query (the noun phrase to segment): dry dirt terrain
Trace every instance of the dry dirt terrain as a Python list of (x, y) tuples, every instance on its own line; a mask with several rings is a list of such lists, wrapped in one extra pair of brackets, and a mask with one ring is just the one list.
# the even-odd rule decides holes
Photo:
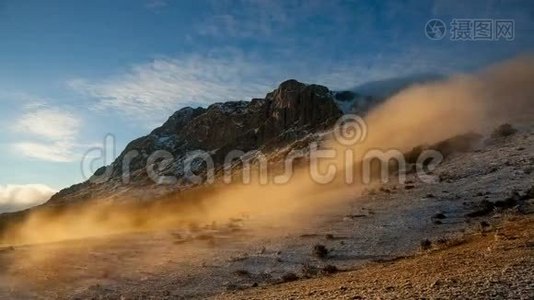
[(456, 240), (448, 241), (443, 245), (437, 245), (435, 249), (424, 252), (414, 256), (387, 263), (369, 264), (359, 270), (339, 273), (334, 275), (282, 284), (272, 287), (256, 288), (241, 292), (227, 293), (216, 298), (219, 299), (423, 299), (534, 299), (534, 218), (530, 216), (509, 218), (492, 231)]
[(288, 299), (305, 298), (382, 299), (405, 298), (498, 298), (533, 299), (534, 275), (532, 197), (534, 182), (534, 136), (531, 126), (517, 126), (518, 132), (510, 136), (494, 138), (467, 153), (455, 153), (446, 159), (432, 175), (433, 183), (424, 183), (411, 175), (405, 185), (391, 183), (354, 195), (345, 201), (306, 218), (306, 224), (299, 228), (288, 228), (274, 223), (267, 227), (254, 226), (254, 216), (230, 220), (226, 223), (186, 230), (180, 229), (157, 232), (136, 233), (46, 244), (0, 248), (0, 299), (168, 299), (218, 297), (225, 298), (265, 298)]

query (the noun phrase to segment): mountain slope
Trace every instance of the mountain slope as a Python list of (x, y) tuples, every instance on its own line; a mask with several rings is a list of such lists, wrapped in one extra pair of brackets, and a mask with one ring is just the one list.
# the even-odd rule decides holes
[[(148, 199), (188, 187), (192, 184), (184, 175), (184, 165), (187, 154), (193, 151), (204, 151), (212, 157), (216, 169), (221, 167), (227, 153), (233, 150), (240, 150), (246, 152), (253, 150), (260, 150), (265, 154), (279, 147), (285, 146), (312, 133), (329, 128), (342, 114), (330, 90), (324, 86), (303, 84), (295, 80), (287, 80), (263, 98), (249, 101), (236, 101), (212, 104), (207, 108), (194, 108), (188, 107), (178, 110), (161, 126), (153, 130), (149, 135), (141, 137), (131, 142), (111, 165), (100, 168), (90, 180), (63, 190), (52, 197), (48, 204), (57, 204), (94, 199), (103, 199), (120, 195), (136, 198)], [(148, 175), (146, 167), (152, 154), (161, 149), (172, 155), (172, 159), (159, 171), (157, 175), (174, 176), (177, 180), (170, 185), (156, 187), (156, 182)], [(203, 164), (193, 165), (195, 174), (206, 171)], [(130, 174), (126, 183), (123, 179), (123, 174)]]

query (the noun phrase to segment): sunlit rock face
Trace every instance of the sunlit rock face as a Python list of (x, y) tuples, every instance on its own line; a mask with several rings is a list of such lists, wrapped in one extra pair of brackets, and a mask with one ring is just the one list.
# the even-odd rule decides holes
[[(210, 153), (217, 169), (221, 167), (227, 152), (234, 150), (241, 150), (247, 152), (253, 150), (260, 150), (265, 153), (290, 144), (311, 134), (330, 128), (343, 113), (335, 99), (336, 93), (323, 86), (306, 84), (293, 80), (287, 80), (263, 98), (256, 98), (249, 101), (233, 101), (213, 104), (206, 108), (183, 108), (174, 113), (163, 125), (155, 129), (148, 135), (132, 141), (111, 165), (112, 169), (111, 178), (101, 183), (85, 182), (63, 190), (53, 196), (49, 204), (109, 197), (115, 194), (143, 187), (143, 193), (147, 192), (147, 186), (159, 191), (162, 187), (156, 188), (153, 182), (146, 173), (147, 158), (157, 150), (165, 150), (172, 154), (174, 159), (162, 173), (176, 176), (179, 180), (175, 186), (162, 188), (167, 192), (183, 188), (182, 183), (184, 158), (189, 151), (201, 150)], [(127, 185), (122, 182), (124, 156), (136, 150), (139, 155), (130, 162), (131, 179)], [(107, 169), (103, 167), (96, 172), (97, 176)]]

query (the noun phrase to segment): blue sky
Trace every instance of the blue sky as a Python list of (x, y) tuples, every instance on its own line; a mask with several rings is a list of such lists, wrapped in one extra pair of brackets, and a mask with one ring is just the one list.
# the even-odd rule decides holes
[[(530, 1), (303, 1), (201, 0), (189, 1), (153, 0), (35, 1), (0, 0), (0, 122), (4, 129), (0, 137), (0, 187), (31, 184), (39, 184), (58, 189), (81, 181), (80, 159), (88, 149), (102, 143), (105, 133), (116, 135), (118, 151), (131, 139), (146, 134), (182, 106), (205, 106), (214, 102), (260, 97), (288, 78), (327, 85), (333, 89), (347, 89), (366, 82), (420, 73), (449, 73), (469, 71), (494, 62), (532, 51), (534, 47), (534, 2)], [(432, 18), (443, 19), (448, 25), (453, 18), (513, 19), (515, 23), (515, 41), (435, 41), (424, 36), (424, 25)]]

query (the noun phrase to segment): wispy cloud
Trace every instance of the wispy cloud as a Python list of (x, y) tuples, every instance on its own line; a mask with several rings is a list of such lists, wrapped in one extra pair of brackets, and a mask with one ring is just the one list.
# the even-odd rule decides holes
[(27, 107), (31, 110), (24, 114), (15, 124), (15, 130), (49, 139), (58, 140), (72, 139), (78, 131), (80, 126), (80, 122), (79, 119), (69, 112), (55, 108), (50, 108), (43, 105), (32, 106)]
[(251, 1), (247, 0), (229, 1), (214, 0), (205, 8), (212, 11), (208, 18), (200, 20), (195, 26), (197, 33), (201, 35), (222, 38), (249, 38), (264, 39), (267, 37), (282, 39), (286, 36), (279, 33), (295, 30), (297, 25), (315, 16), (320, 12), (326, 10), (330, 13), (343, 13), (342, 6), (338, 3), (341, 1), (329, 1), (329, 5), (324, 5), (324, 2), (319, 0), (311, 0), (304, 3), (297, 1), (273, 1), (267, 0)]
[(13, 185), (10, 184), (6, 185), (0, 185), (0, 213), (17, 211), (41, 204), (47, 201), (57, 191), (45, 185), (40, 184)]
[(409, 58), (415, 54), (410, 52), (398, 53), (396, 58), (403, 58), (398, 61), (391, 57), (384, 57), (373, 55), (368, 57), (348, 58), (336, 60), (294, 60), (282, 58), (268, 61), (250, 55), (246, 56), (237, 50), (215, 51), (207, 55), (193, 55), (174, 58), (158, 58), (150, 62), (133, 66), (124, 73), (117, 76), (97, 80), (73, 79), (67, 83), (70, 88), (97, 101), (90, 108), (105, 113), (118, 113), (129, 121), (142, 123), (144, 128), (150, 128), (160, 124), (175, 111), (185, 106), (205, 106), (215, 102), (234, 100), (249, 100), (253, 98), (262, 97), (282, 81), (292, 78), (305, 82), (323, 84), (334, 89), (351, 88), (360, 83), (427, 71), (443, 69), (443, 64), (434, 61), (420, 60), (415, 63)]
[(18, 153), (26, 157), (48, 161), (63, 162), (73, 161), (75, 157), (73, 153), (76, 146), (75, 141), (79, 132), (81, 124), (79, 117), (68, 111), (57, 108), (53, 108), (40, 104), (27, 106), (24, 113), (15, 123), (12, 127), (13, 131), (25, 137), (26, 140), (18, 142), (12, 144), (13, 149)]
[(147, 0), (146, 4), (145, 4), (148, 9), (152, 10), (156, 10), (161, 9), (165, 7), (169, 4), (167, 0)]
[(241, 99), (249, 99), (263, 94), (272, 87), (274, 75), (268, 66), (245, 58), (239, 55), (231, 55), (224, 57), (209, 57), (195, 55), (181, 58), (164, 58), (156, 59), (149, 63), (137, 65), (121, 76), (106, 79), (102, 81), (89, 81), (81, 79), (72, 80), (68, 83), (70, 87), (79, 92), (98, 99), (97, 104), (92, 108), (102, 111), (112, 110), (117, 111), (131, 119), (152, 122), (162, 121), (179, 108), (186, 106), (201, 106), (218, 101), (223, 101)]

